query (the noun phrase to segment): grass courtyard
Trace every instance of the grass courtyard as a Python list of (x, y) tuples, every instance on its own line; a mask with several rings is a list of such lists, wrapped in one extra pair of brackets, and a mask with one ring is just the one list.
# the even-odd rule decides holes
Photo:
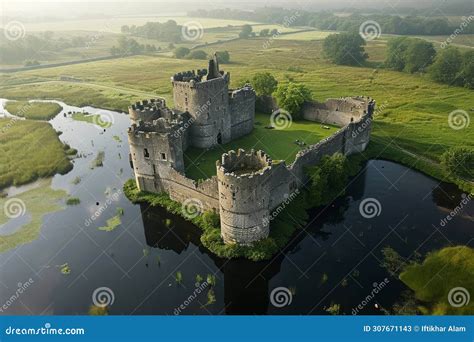
[(220, 145), (213, 149), (208, 151), (196, 148), (190, 148), (186, 151), (185, 156), (186, 175), (195, 180), (208, 178), (216, 174), (216, 161), (220, 159), (223, 153), (240, 148), (247, 150), (253, 149), (257, 150), (261, 149), (271, 156), (273, 160), (284, 160), (289, 164), (293, 162), (296, 156), (297, 152), (304, 148), (294, 142), (298, 140), (309, 145), (314, 144), (337, 131), (338, 127), (330, 127), (327, 130), (317, 123), (303, 120), (299, 121), (293, 121), (290, 126), (283, 129), (268, 129), (264, 127), (270, 125), (270, 115), (258, 113), (256, 115), (254, 130), (249, 134), (226, 144)]

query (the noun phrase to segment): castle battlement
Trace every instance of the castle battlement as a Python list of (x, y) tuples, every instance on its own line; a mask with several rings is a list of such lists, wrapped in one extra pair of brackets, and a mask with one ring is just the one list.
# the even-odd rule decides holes
[(130, 148), (130, 162), (134, 170), (137, 186), (140, 190), (157, 193), (166, 192), (172, 200), (182, 203), (190, 199), (198, 201), (204, 210), (219, 212), (222, 238), (225, 243), (235, 243), (241, 245), (250, 245), (269, 236), (271, 218), (275, 216), (276, 209), (309, 180), (305, 167), (317, 165), (324, 156), (339, 153), (347, 155), (364, 151), (369, 141), (375, 101), (367, 97), (358, 96), (329, 99), (323, 103), (309, 102), (304, 104), (302, 112), (306, 120), (342, 127), (330, 136), (299, 151), (290, 166), (283, 161), (274, 162), (263, 150), (232, 150), (224, 153), (216, 163), (216, 176), (198, 182), (185, 176), (184, 153), (189, 146), (206, 149), (227, 143), (251, 132), (254, 128), (256, 95), (251, 86), (247, 85), (239, 89), (229, 90), (230, 74), (220, 70), (216, 55), (209, 62), (208, 69), (191, 70), (177, 73), (171, 77), (174, 107), (169, 109), (163, 99), (143, 100), (130, 106), (129, 111), (132, 124), (127, 131)]

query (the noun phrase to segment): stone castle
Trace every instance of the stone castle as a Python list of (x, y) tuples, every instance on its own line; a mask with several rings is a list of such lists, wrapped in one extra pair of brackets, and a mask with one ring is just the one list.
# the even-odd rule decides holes
[(283, 162), (275, 162), (262, 151), (232, 151), (223, 154), (221, 160), (216, 162), (217, 175), (198, 183), (185, 176), (184, 151), (191, 146), (208, 149), (220, 144), (224, 144), (251, 132), (254, 124), (256, 94), (249, 85), (235, 90), (229, 90), (230, 74), (220, 70), (216, 56), (209, 61), (208, 70), (187, 71), (175, 74), (171, 79), (173, 89), (174, 109), (169, 109), (163, 99), (144, 100), (128, 108), (132, 124), (128, 131), (131, 164), (134, 169), (137, 187), (141, 190), (155, 193), (166, 192), (172, 200), (184, 203), (192, 200), (204, 210), (212, 210), (220, 214), (221, 235), (225, 243), (235, 243), (247, 245), (269, 236), (271, 213), (308, 181), (303, 167), (316, 165), (323, 156), (339, 152), (348, 155), (363, 151), (369, 142), (372, 118), (375, 102), (365, 97), (331, 99), (323, 104), (311, 103), (303, 106), (303, 116), (307, 120), (340, 126), (339, 130), (331, 136), (298, 152), (295, 161), (288, 166)]

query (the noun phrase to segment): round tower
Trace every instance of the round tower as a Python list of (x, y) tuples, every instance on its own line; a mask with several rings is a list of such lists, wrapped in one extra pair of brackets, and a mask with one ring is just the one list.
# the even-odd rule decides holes
[(270, 194), (270, 183), (272, 160), (262, 151), (251, 150), (248, 154), (240, 148), (238, 152), (231, 151), (222, 155), (222, 160), (217, 162), (217, 171), (221, 228), (221, 235), (225, 243), (235, 243), (243, 245), (248, 245), (269, 236)]

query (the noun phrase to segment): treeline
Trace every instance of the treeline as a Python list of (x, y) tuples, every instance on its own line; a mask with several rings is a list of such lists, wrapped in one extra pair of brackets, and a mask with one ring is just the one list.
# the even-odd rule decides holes
[(85, 47), (91, 42), (94, 37), (86, 36), (76, 36), (69, 38), (60, 37), (56, 39), (54, 37), (54, 33), (49, 31), (36, 35), (27, 35), (24, 37), (17, 40), (10, 40), (6, 39), (4, 34), (0, 31), (0, 63), (14, 63), (23, 62), (25, 65), (31, 63), (31, 58), (39, 59), (46, 58), (52, 54), (70, 48)]
[[(257, 9), (253, 12), (231, 9), (201, 10), (189, 12), (189, 16), (244, 20), (271, 23), (275, 23), (288, 26), (308, 26), (323, 30), (348, 31), (359, 31), (359, 27), (368, 20), (377, 22), (380, 26), (382, 33), (404, 35), (450, 35), (457, 29), (459, 29), (459, 25), (454, 25), (444, 18), (434, 18), (418, 16), (409, 16), (403, 17), (384, 14), (376, 14), (366, 15), (355, 13), (348, 16), (337, 16), (332, 13), (326, 11), (316, 12), (269, 7)], [(474, 25), (466, 25), (460, 34), (465, 34), (474, 33)]]
[[(434, 81), (450, 85), (462, 86), (473, 89), (474, 87), (474, 51), (468, 51), (463, 53), (458, 48), (450, 47), (437, 51), (432, 43), (422, 39), (403, 37), (398, 37), (389, 40), (387, 46), (387, 55), (382, 67), (393, 70), (410, 73), (427, 73)], [(357, 32), (346, 32), (345, 33), (333, 34), (326, 37), (323, 43), (323, 53), (326, 58), (335, 64), (357, 66), (365, 66), (368, 55), (365, 51), (364, 47), (366, 43)]]
[(123, 25), (121, 28), (121, 32), (124, 34), (129, 34), (133, 36), (141, 37), (151, 39), (167, 42), (177, 43), (181, 42), (182, 38), (182, 26), (178, 25), (175, 20), (169, 20), (165, 23), (155, 22), (148, 22), (142, 26), (131, 25), (133, 26)]
[(161, 50), (161, 48), (154, 45), (148, 44), (139, 44), (135, 39), (124, 36), (120, 36), (118, 39), (118, 45), (113, 45), (109, 52), (113, 55), (132, 55), (146, 53), (153, 53)]

